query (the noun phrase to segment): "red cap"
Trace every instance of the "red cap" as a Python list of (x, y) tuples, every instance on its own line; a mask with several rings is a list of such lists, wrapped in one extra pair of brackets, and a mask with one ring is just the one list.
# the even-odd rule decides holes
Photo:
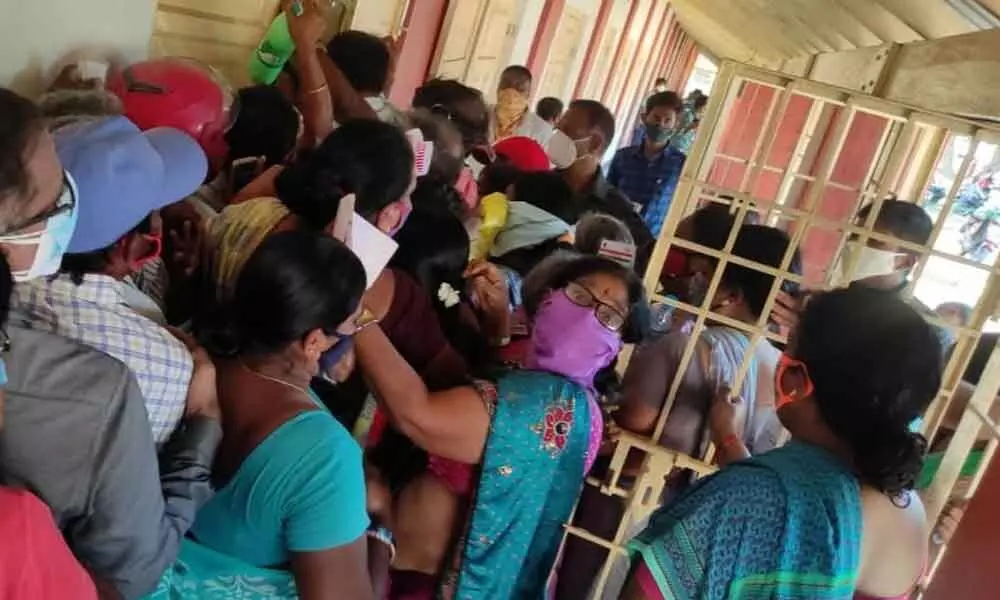
[(497, 143), (492, 147), (497, 155), (507, 157), (515, 167), (525, 172), (547, 171), (551, 169), (551, 162), (544, 148), (532, 138), (520, 136), (507, 138)]
[(234, 98), (224, 79), (210, 67), (194, 60), (178, 58), (164, 58), (140, 62), (109, 73), (106, 85), (109, 90), (121, 99), (126, 116), (143, 131), (160, 127), (169, 127), (183, 131), (195, 139), (206, 153), (213, 172), (220, 168), (227, 152), (224, 134), (230, 124), (230, 110)]

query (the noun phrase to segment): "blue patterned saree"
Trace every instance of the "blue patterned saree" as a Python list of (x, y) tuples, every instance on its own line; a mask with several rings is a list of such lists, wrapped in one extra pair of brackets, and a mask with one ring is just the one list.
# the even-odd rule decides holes
[(632, 551), (640, 557), (664, 599), (681, 600), (850, 600), (853, 596), (860, 554), (862, 520), (859, 482), (845, 464), (818, 447), (794, 441), (784, 447), (729, 466), (697, 483), (684, 494), (654, 514), (647, 529), (630, 544)]
[(545, 598), (549, 578), (557, 557), (563, 531), (583, 484), (585, 459), (590, 435), (591, 411), (587, 390), (561, 376), (535, 371), (516, 371), (502, 376), (496, 387), (496, 399), (491, 403), (494, 411), (469, 527), (459, 546), (457, 569), (444, 579), (443, 597), (465, 600), (531, 600)]

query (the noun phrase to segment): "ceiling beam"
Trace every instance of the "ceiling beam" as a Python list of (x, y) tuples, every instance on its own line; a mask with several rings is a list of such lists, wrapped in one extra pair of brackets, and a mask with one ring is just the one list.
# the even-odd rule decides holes
[(958, 36), (902, 45), (898, 50), (892, 67), (889, 71), (881, 95), (888, 99), (937, 111), (979, 118), (995, 118), (1000, 116), (1000, 79), (995, 76), (1000, 70), (1000, 28)]

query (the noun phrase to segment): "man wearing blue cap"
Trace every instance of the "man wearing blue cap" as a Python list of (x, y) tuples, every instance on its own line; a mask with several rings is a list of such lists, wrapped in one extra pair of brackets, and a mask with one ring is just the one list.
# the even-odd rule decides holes
[[(4, 427), (0, 434), (0, 472), (8, 483), (31, 489), (48, 503), (72, 550), (101, 586), (113, 587), (113, 595), (134, 599), (152, 590), (165, 568), (174, 561), (183, 537), (194, 521), (196, 510), (211, 496), (210, 470), (221, 434), (213, 368), (201, 350), (196, 354), (187, 399), (187, 415), (157, 459), (143, 395), (128, 367), (104, 353), (55, 333), (32, 328), (32, 319), (20, 307), (13, 308), (8, 325), (9, 349), (3, 355), (10, 378), (5, 387)], [(97, 125), (89, 133), (104, 141), (77, 140), (76, 154), (56, 145), (36, 107), (26, 99), (0, 87), (0, 248), (20, 286), (29, 286), (57, 272), (67, 249), (87, 251), (109, 246), (177, 192), (176, 200), (193, 190), (186, 188), (195, 175), (176, 168), (176, 156), (189, 143), (174, 134), (143, 135), (121, 123)], [(77, 164), (85, 154), (97, 164), (109, 152), (118, 160), (105, 163), (104, 176), (124, 177), (111, 185), (95, 186), (89, 179), (94, 173), (81, 169), (81, 187), (63, 167), (60, 152), (68, 164)], [(142, 181), (122, 166), (131, 164), (114, 151), (122, 144), (151, 161), (154, 154), (160, 158), (159, 180), (151, 176)], [(189, 159), (188, 168), (205, 162)]]
[(88, 121), (55, 131), (56, 152), (88, 209), (77, 211), (76, 223), (59, 273), (55, 277), (38, 278), (17, 286), (13, 302), (31, 328), (59, 334), (109, 354), (126, 364), (136, 377), (142, 391), (156, 444), (165, 444), (183, 416), (193, 368), (192, 356), (184, 344), (164, 327), (128, 307), (139, 292), (124, 280), (160, 255), (161, 239), (154, 212), (181, 199), (201, 184), (208, 170), (205, 154), (192, 138), (175, 129), (159, 128), (142, 133), (132, 122), (121, 116)]

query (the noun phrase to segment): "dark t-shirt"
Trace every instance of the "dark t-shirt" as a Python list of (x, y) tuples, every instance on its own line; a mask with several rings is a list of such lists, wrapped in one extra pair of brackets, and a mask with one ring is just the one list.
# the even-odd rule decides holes
[(577, 199), (581, 206), (582, 212), (596, 212), (610, 215), (623, 221), (630, 231), (636, 245), (636, 251), (635, 270), (640, 276), (644, 274), (650, 258), (656, 240), (651, 233), (640, 215), (636, 212), (632, 203), (625, 194), (607, 181), (602, 172), (598, 171), (590, 185), (584, 192), (578, 195)]

